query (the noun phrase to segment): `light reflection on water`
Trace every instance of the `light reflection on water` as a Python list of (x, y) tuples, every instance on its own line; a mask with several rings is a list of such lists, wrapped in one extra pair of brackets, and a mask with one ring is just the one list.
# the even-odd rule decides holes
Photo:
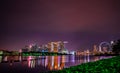
[[(106, 58), (111, 58), (112, 56), (89, 56), (90, 55), (83, 56), (67, 55), (64, 55), (60, 56), (25, 56), (27, 57), (23, 56), (0, 56), (0, 70), (3, 65), (6, 65), (6, 63), (10, 66), (12, 66), (14, 63), (15, 67), (16, 65), (20, 67), (21, 69), (27, 66), (29, 68), (27, 69), (31, 68), (29, 69), (35, 69), (41, 67), (45, 70), (47, 71), (50, 70), (61, 70), (61, 69), (76, 65), (83, 63), (85, 63), (95, 61)], [(21, 63), (18, 65), (16, 64)], [(40, 72), (39, 70), (38, 72)], [(2, 63), (2, 66), (1, 65)]]

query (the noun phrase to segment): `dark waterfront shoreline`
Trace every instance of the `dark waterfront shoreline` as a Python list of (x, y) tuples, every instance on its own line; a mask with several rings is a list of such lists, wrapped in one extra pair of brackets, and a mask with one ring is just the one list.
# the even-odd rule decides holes
[[(21, 70), (22, 72), (23, 73), (28, 73), (25, 70), (29, 71), (29, 73), (33, 73), (34, 72), (38, 73), (45, 72), (54, 71), (61, 70), (65, 68), (65, 69), (71, 67), (79, 65), (84, 63), (97, 61), (99, 60), (114, 57), (112, 56), (101, 56), (85, 55), (84, 56), (78, 55), (57, 55), (55, 56), (0, 56), (2, 60), (0, 62), (1, 62), (0, 65), (0, 72), (4, 73), (8, 72), (15, 73), (13, 72), (18, 73), (16, 72), (20, 73), (16, 70)], [(41, 70), (42, 69), (44, 70)]]
[(79, 65), (70, 67), (71, 68), (66, 68), (62, 70), (54, 71), (49, 71), (45, 73), (120, 73), (120, 56), (117, 56), (112, 58), (107, 59), (103, 59), (95, 62), (84, 63)]

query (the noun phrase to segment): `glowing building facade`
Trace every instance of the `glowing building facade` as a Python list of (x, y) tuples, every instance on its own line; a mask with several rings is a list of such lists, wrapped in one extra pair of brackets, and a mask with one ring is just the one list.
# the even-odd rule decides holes
[(39, 46), (40, 45), (34, 44), (27, 46), (25, 46), (22, 50), (22, 52), (50, 52), (63, 53), (68, 53), (67, 48), (66, 50), (64, 45), (66, 42), (59, 41), (57, 42), (50, 42), (47, 44)]

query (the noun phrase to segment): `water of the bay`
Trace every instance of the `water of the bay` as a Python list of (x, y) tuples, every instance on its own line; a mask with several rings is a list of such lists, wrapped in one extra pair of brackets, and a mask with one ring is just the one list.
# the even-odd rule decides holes
[(110, 58), (113, 56), (92, 56), (86, 55), (88, 56), (83, 56), (67, 55), (63, 55), (61, 56), (0, 56), (0, 73), (37, 73), (46, 72), (50, 70), (62, 70), (64, 68), (69, 68), (67, 67), (78, 65), (84, 63), (95, 61), (106, 58)]

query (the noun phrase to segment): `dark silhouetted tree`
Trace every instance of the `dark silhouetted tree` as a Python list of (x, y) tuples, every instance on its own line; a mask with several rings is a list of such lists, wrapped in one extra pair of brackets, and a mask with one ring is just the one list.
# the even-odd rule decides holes
[(116, 54), (120, 54), (120, 38), (119, 41), (118, 39), (112, 47), (112, 51)]

